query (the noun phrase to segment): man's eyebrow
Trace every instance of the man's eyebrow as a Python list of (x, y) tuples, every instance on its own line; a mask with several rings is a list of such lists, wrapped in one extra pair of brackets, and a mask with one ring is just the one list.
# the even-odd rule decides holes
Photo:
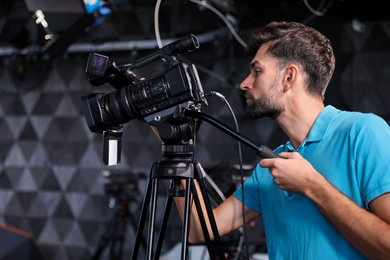
[(251, 62), (250, 66), (251, 68), (255, 67), (258, 63), (257, 61), (252, 61), (254, 62)]
[(257, 61), (252, 61), (250, 65), (251, 70), (252, 69), (257, 65), (259, 65), (259, 61), (255, 60)]

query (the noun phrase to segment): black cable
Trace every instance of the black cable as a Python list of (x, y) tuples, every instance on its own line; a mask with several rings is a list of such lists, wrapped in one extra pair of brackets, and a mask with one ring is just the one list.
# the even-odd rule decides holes
[[(241, 144), (242, 143), (238, 142), (238, 156), (240, 168), (240, 175), (242, 190), (242, 205), (243, 227), (243, 232), (244, 241), (246, 248), (246, 259), (249, 259), (249, 247), (247, 239), (246, 225), (245, 212), (245, 206), (244, 181), (243, 164), (242, 157)], [(217, 92), (213, 91), (209, 93), (204, 94), (206, 95), (204, 96), (214, 95), (219, 97), (225, 103), (229, 110), (231, 114), (234, 121), (235, 127), (237, 132), (239, 132), (239, 128), (237, 120), (233, 110), (225, 97), (221, 94)], [(238, 247), (235, 259), (236, 260), (240, 254), (241, 250), (240, 246)]]

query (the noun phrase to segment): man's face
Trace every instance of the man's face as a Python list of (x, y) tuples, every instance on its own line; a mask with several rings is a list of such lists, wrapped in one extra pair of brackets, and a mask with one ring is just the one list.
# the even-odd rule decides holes
[(269, 45), (262, 45), (251, 62), (251, 73), (240, 85), (241, 89), (245, 91), (246, 104), (247, 104), (246, 110), (249, 117), (255, 119), (265, 117), (277, 118), (284, 110), (284, 107), (281, 98), (282, 92), (281, 77), (277, 61), (275, 58), (266, 53)]

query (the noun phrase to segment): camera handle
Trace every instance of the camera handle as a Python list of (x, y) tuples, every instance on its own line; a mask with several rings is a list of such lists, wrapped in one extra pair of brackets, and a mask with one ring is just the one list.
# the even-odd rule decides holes
[[(192, 162), (192, 159), (164, 158), (166, 159), (154, 163), (151, 169), (142, 207), (131, 259), (136, 260), (137, 258), (143, 231), (148, 211), (149, 211), (148, 241), (146, 255), (146, 259), (159, 259), (171, 207), (174, 197), (185, 197), (184, 217), (182, 227), (182, 240), (181, 259), (184, 260), (188, 259), (188, 241), (190, 222), (191, 196), (194, 200), (209, 253), (211, 259), (224, 259), (224, 253), (222, 249), (221, 241), (215, 221), (211, 206), (204, 182), (205, 173), (199, 162)], [(160, 179), (168, 179), (172, 180), (168, 192), (157, 245), (153, 257), (154, 241), (154, 229), (156, 214), (158, 186)], [(206, 224), (205, 219), (195, 185), (194, 180), (198, 181), (215, 240), (218, 252), (214, 252)], [(190, 145), (175, 145), (167, 147), (169, 150), (178, 148), (180, 155), (182, 150), (191, 150)], [(180, 190), (180, 183), (182, 179), (186, 180), (186, 190)]]
[(262, 158), (284, 158), (269, 148), (263, 145), (258, 145), (254, 142), (248, 138), (242, 135), (236, 131), (225, 125), (216, 119), (204, 113), (199, 112), (192, 110), (185, 110), (184, 113), (187, 116), (193, 118), (200, 119), (209, 123), (225, 133), (229, 135), (240, 142), (246, 145), (253, 150), (256, 151), (257, 155)]

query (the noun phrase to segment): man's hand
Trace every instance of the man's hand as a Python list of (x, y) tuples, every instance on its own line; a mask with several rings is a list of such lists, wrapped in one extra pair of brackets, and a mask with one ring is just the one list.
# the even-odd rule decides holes
[(311, 180), (320, 174), (315, 170), (309, 162), (302, 157), (299, 153), (295, 152), (285, 152), (280, 154), (284, 159), (277, 158), (269, 159), (264, 159), (260, 161), (260, 166), (264, 168), (268, 168), (270, 173), (274, 177), (274, 181), (280, 189), (296, 193), (304, 194), (309, 191)]
[(360, 251), (370, 259), (390, 259), (390, 227), (389, 223), (390, 219), (389, 214), (390, 193), (386, 193), (375, 199), (369, 204), (372, 208), (372, 213), (362, 208), (343, 194), (326, 180), (323, 176), (314, 169), (310, 163), (306, 160), (297, 152), (279, 154), (286, 159), (264, 159), (260, 161), (260, 166), (268, 169), (280, 189), (296, 193), (300, 193), (306, 195), (316, 206), (325, 217), (338, 229), (340, 233), (356, 247)]

